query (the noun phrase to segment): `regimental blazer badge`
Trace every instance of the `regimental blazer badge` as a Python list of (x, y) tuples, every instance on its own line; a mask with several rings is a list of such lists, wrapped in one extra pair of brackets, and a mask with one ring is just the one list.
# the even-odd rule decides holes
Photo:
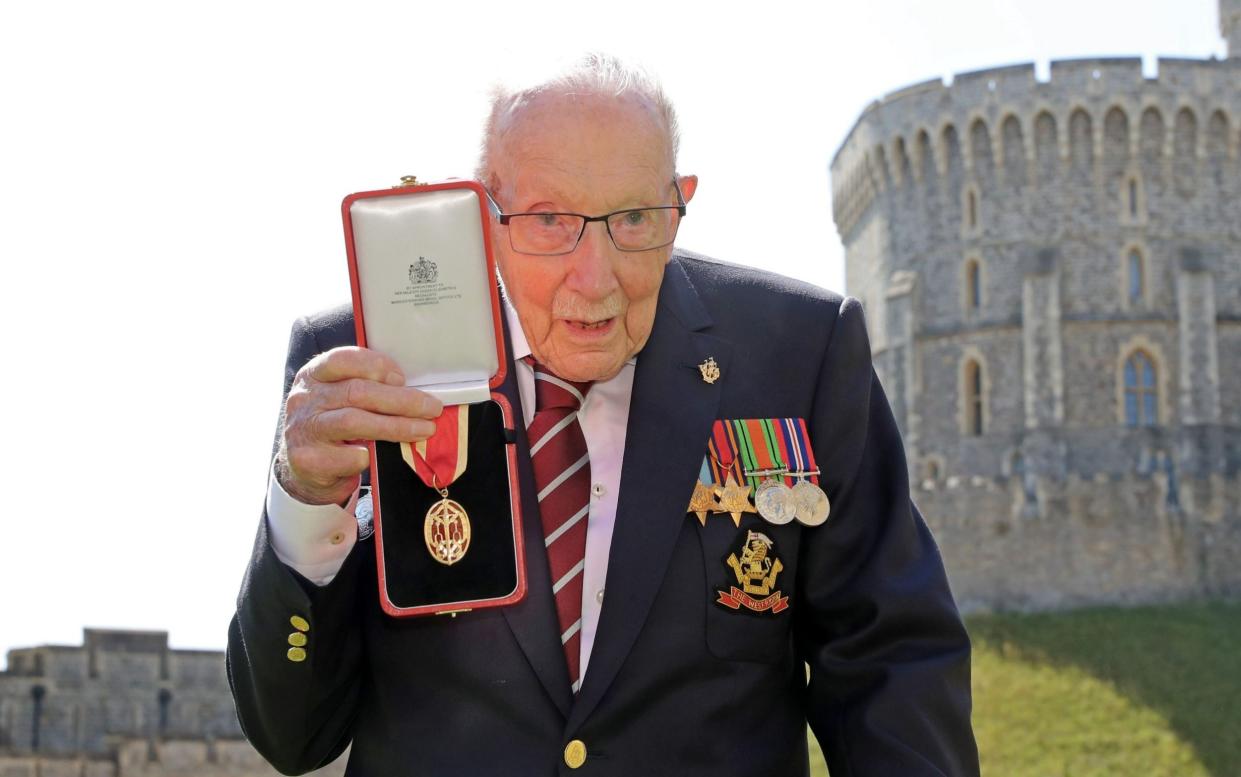
[(782, 561), (777, 557), (773, 540), (763, 533), (747, 530), (739, 549), (728, 556), (725, 563), (735, 575), (736, 585), (729, 586), (727, 591), (718, 589), (716, 603), (732, 610), (739, 610), (743, 607), (754, 613), (780, 613), (789, 607), (789, 597), (776, 588), (778, 576), (783, 570)]

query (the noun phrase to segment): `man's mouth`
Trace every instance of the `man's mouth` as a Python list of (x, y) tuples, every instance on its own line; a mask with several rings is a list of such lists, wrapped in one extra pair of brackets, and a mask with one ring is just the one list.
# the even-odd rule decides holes
[(616, 319), (613, 318), (601, 319), (603, 320), (591, 321), (576, 320), (564, 319), (566, 325), (573, 329), (585, 332), (594, 331), (605, 329)]

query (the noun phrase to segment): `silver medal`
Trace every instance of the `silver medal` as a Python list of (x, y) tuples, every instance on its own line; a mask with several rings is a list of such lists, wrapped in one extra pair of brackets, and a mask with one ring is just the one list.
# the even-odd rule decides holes
[(823, 490), (808, 480), (801, 480), (791, 489), (792, 501), (795, 506), (795, 515), (797, 520), (805, 526), (819, 526), (825, 522), (830, 512), (830, 502)]
[(788, 524), (796, 518), (796, 505), (792, 490), (780, 480), (771, 479), (765, 481), (759, 485), (754, 498), (756, 507), (760, 515), (769, 522), (776, 525)]

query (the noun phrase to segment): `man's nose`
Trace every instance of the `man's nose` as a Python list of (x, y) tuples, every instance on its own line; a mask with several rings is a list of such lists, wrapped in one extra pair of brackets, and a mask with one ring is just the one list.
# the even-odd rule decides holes
[(568, 258), (571, 264), (566, 279), (566, 284), (572, 290), (587, 297), (596, 298), (606, 297), (617, 288), (618, 282), (615, 273), (615, 261), (619, 253), (612, 241), (604, 222), (591, 222), (586, 225), (586, 229), (574, 252), (570, 254)]

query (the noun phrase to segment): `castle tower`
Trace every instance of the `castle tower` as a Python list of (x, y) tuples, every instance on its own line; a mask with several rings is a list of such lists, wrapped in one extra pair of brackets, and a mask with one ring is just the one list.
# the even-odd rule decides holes
[(1228, 45), (1228, 57), (1241, 60), (1241, 0), (1220, 0), (1220, 30)]
[(1221, 0), (1221, 24), (1233, 55), (1226, 61), (1160, 60), (1156, 77), (1149, 77), (1140, 59), (1087, 59), (1051, 63), (1049, 80), (1039, 80), (1031, 64), (985, 70), (913, 85), (883, 97), (865, 109), (831, 163), (833, 213), (845, 250), (847, 293), (863, 301), (875, 367), (906, 443), (914, 499), (940, 543), (957, 599), (966, 608), (1046, 607), (1155, 600), (1241, 591), (1241, 229), (1241, 0)]

